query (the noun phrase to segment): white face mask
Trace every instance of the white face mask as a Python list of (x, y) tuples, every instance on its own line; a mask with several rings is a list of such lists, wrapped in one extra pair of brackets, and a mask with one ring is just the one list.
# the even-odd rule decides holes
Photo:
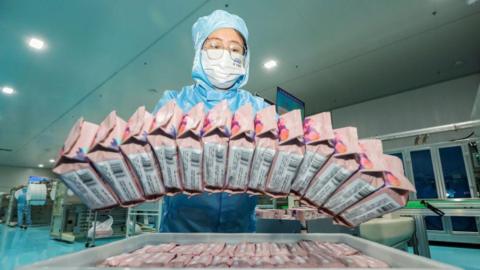
[(201, 54), (201, 60), (204, 72), (206, 73), (208, 79), (216, 88), (223, 89), (227, 89), (233, 85), (237, 80), (240, 76), (245, 75), (246, 71), (245, 72), (244, 61), (245, 57), (240, 54), (233, 54), (234, 60), (232, 58), (228, 50), (224, 50), (222, 55), (219, 59), (211, 60), (208, 56), (206, 51), (202, 49)]

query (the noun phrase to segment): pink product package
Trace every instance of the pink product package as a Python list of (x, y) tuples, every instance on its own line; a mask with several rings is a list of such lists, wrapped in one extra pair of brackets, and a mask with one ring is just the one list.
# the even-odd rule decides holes
[(302, 143), (303, 141), (303, 130), (301, 114), (300, 110), (293, 110), (279, 117), (278, 125), (279, 135), (279, 141), (278, 152), (275, 157), (268, 178), (265, 189), (266, 193), (274, 197), (287, 197), (290, 191), (292, 182), (297, 173), (303, 158), (305, 149)]
[(286, 244), (287, 243), (271, 243), (270, 246), (270, 253), (272, 256), (275, 255), (289, 255), (290, 253)]
[(144, 197), (141, 186), (137, 177), (125, 160), (119, 148), (122, 142), (123, 135), (128, 124), (122, 119), (113, 110), (100, 125), (99, 129), (96, 135), (94, 146), (87, 156), (102, 177), (109, 185), (113, 189), (122, 205), (126, 205), (138, 203), (144, 201)]
[(251, 267), (256, 268), (273, 268), (274, 266), (274, 262), (270, 256), (256, 256), (250, 258), (251, 262)]
[(325, 112), (305, 118), (303, 126), (305, 149), (305, 154), (297, 174), (292, 184), (291, 192), (299, 196), (303, 196), (314, 176), (322, 167), (334, 152), (332, 141), (334, 137), (331, 120), (331, 116), (329, 112)]
[(310, 255), (310, 259), (313, 264), (320, 268), (342, 268), (346, 266), (337, 258), (325, 253), (313, 253), (311, 254)]
[(231, 268), (250, 268), (254, 266), (253, 264), (254, 262), (251, 257), (240, 256), (236, 256), (232, 258), (232, 261)]
[(266, 257), (270, 256), (271, 255), (270, 250), (270, 243), (266, 243), (265, 242), (261, 243), (255, 243), (255, 247), (256, 253), (255, 251), (255, 256)]
[(129, 256), (129, 257), (120, 262), (119, 267), (139, 267), (145, 264), (143, 263), (155, 254), (138, 254), (134, 256)]
[(232, 257), (216, 256), (214, 256), (212, 262), (209, 267), (218, 268), (228, 268), (232, 265), (233, 259), (232, 261)]
[(388, 155), (384, 155), (385, 163), (387, 172), (384, 173), (382, 187), (368, 196), (339, 214), (335, 219), (338, 223), (353, 227), (371, 219), (378, 217), (404, 207), (408, 200), (409, 192), (415, 192), (415, 188), (411, 183), (404, 175), (402, 161), (396, 157)]
[(133, 255), (129, 253), (124, 253), (122, 254), (110, 257), (104, 260), (101, 265), (103, 266), (114, 267), (118, 266), (122, 261), (131, 256)]
[(270, 258), (271, 264), (276, 267), (283, 268), (289, 267), (290, 259), (288, 255), (284, 254), (280, 254), (276, 255), (272, 254), (272, 255)]
[(250, 174), (250, 179), (248, 185), (248, 193), (255, 194), (264, 194), (266, 183), (272, 163), (277, 151), (278, 145), (277, 137), (278, 133), (277, 118), (275, 107), (272, 105), (260, 111), (256, 114), (254, 122), (255, 136), (255, 149)]
[(183, 255), (177, 254), (175, 258), (168, 262), (165, 266), (165, 267), (176, 268), (181, 268), (187, 266), (191, 259), (192, 259), (192, 255)]
[(357, 130), (353, 127), (348, 127), (334, 130), (335, 139), (333, 140), (335, 150), (334, 154), (314, 177), (306, 191), (304, 197), (301, 199), (306, 203), (316, 207), (322, 206), (333, 192), (354, 173), (360, 168), (359, 157), (360, 149), (358, 143)]
[(233, 116), (231, 129), (232, 133), (230, 139), (229, 145), (228, 162), (225, 190), (232, 193), (240, 192), (244, 192), (246, 191), (249, 179), (249, 175), (255, 147), (254, 138), (254, 120), (253, 109), (250, 104), (246, 104), (238, 109)]
[(289, 255), (289, 260), (287, 264), (287, 267), (290, 268), (299, 268), (297, 267), (306, 268), (312, 268), (316, 267), (316, 266), (308, 256), (304, 255)]
[(294, 242), (296, 243), (287, 243), (286, 245), (291, 255), (304, 256), (305, 256), (309, 253), (304, 249), (302, 248), (298, 242)]
[(236, 245), (234, 244), (226, 244), (224, 248), (217, 256), (224, 257), (231, 257), (235, 256)]
[(341, 185), (322, 207), (322, 210), (332, 215), (336, 215), (342, 211), (349, 207), (383, 186), (383, 177), (386, 166), (384, 161), (382, 143), (380, 140), (372, 139), (360, 140), (359, 145), (361, 149), (360, 158), (360, 170), (351, 176), (346, 182)]
[(360, 254), (361, 255), (357, 255), (342, 257), (340, 259), (347, 267), (358, 268), (389, 268), (390, 266), (386, 263), (372, 257)]
[(177, 143), (179, 150), (181, 176), (183, 183), (184, 192), (191, 195), (198, 194), (204, 191), (204, 187), (202, 177), (202, 157), (203, 150), (201, 140), (201, 131), (203, 127), (203, 122), (205, 117), (204, 106), (201, 102), (191, 108), (189, 112), (183, 116), (177, 137)]
[(192, 257), (192, 258), (186, 266), (186, 267), (199, 268), (204, 268), (208, 267), (212, 263), (213, 257), (212, 255), (202, 255), (204, 254), (200, 255)]
[(255, 255), (255, 245), (256, 244), (252, 243), (243, 242), (236, 245), (235, 254), (235, 256), (242, 257), (251, 257)]
[(354, 255), (359, 253), (359, 251), (348, 245), (343, 243), (339, 243), (325, 242), (315, 241), (315, 243), (319, 246), (325, 247), (326, 249), (330, 250), (330, 254), (331, 254), (336, 257), (340, 257)]
[(230, 128), (232, 120), (232, 114), (229, 109), (227, 100), (223, 100), (211, 109), (207, 114), (204, 121), (202, 131), (203, 157), (203, 174), (205, 190), (211, 192), (221, 192), (225, 184), (225, 179), (227, 163), (228, 143), (230, 135)]
[(148, 141), (152, 147), (159, 165), (166, 194), (171, 195), (175, 194), (183, 190), (182, 183), (180, 176), (176, 138), (182, 117), (183, 117), (183, 112), (174, 101), (170, 101), (157, 111), (148, 136), (147, 135)]
[(232, 258), (228, 256), (214, 256), (212, 261), (209, 267), (218, 268), (229, 268), (232, 264)]
[(85, 205), (91, 209), (104, 209), (113, 207), (118, 204), (118, 199), (111, 189), (89, 164), (87, 158), (87, 154), (94, 142), (95, 136), (98, 130), (98, 125), (84, 121), (81, 117), (70, 131), (68, 136), (62, 148), (53, 172), (78, 196)]
[(161, 244), (153, 246), (148, 246), (148, 248), (146, 250), (147, 253), (161, 253), (168, 252), (176, 247), (176, 244), (174, 243), (169, 243), (165, 244)]
[(126, 157), (131, 167), (132, 167), (138, 178), (146, 199), (151, 200), (161, 197), (166, 193), (161, 178), (159, 166), (156, 161), (151, 147), (147, 142), (147, 135), (154, 119), (150, 113), (146, 111), (144, 106), (138, 108), (128, 121), (124, 135), (123, 142), (120, 146), (121, 150)]
[(223, 250), (225, 246), (225, 243), (210, 243), (205, 249), (202, 254), (213, 255), (215, 256), (216, 255), (220, 254)]
[(142, 266), (149, 267), (165, 267), (170, 261), (174, 259), (176, 255), (171, 253), (156, 253), (154, 254), (143, 262)]
[(173, 249), (169, 251), (171, 253), (187, 255), (199, 255), (203, 253), (205, 249), (210, 245), (208, 244), (201, 243), (199, 244), (186, 244), (177, 246)]

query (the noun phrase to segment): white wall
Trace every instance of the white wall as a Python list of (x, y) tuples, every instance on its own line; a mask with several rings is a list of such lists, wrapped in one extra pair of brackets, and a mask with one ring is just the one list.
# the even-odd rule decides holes
[(7, 192), (13, 187), (22, 184), (26, 184), (29, 176), (41, 176), (46, 177), (53, 178), (54, 176), (50, 169), (30, 168), (14, 167), (0, 166), (0, 192)]
[(472, 111), (480, 82), (480, 73), (473, 75), (412, 90), (397, 94), (337, 109), (332, 111), (332, 120), (335, 128), (346, 126), (357, 126), (361, 138), (379, 135), (440, 125), (471, 120)]

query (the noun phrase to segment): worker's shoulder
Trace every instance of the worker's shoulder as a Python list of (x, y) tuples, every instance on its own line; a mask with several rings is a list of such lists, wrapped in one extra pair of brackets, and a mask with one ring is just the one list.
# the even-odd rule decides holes
[(262, 97), (253, 95), (250, 91), (243, 89), (238, 89), (238, 93), (241, 97), (241, 98), (245, 100), (249, 100), (254, 105), (256, 110), (260, 110), (268, 106), (268, 105), (264, 100)]

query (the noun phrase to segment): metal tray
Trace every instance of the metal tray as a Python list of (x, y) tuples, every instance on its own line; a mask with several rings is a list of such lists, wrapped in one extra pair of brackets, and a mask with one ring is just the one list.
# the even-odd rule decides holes
[[(201, 233), (154, 233), (150, 234), (144, 234), (105, 245), (66, 255), (50, 259), (20, 268), (22, 270), (59, 269), (67, 270), (90, 269), (113, 269), (96, 267), (95, 265), (107, 258), (119, 254), (136, 250), (148, 244), (156, 244), (174, 242), (183, 244), (188, 243), (222, 242), (235, 243), (247, 241), (250, 242), (293, 242), (301, 240), (315, 240), (345, 243), (359, 250), (365, 254), (381, 260), (396, 268), (419, 269), (461, 269), (445, 264), (441, 263), (422, 257), (414, 255), (370, 241), (349, 235), (345, 234), (223, 234)], [(146, 268), (112, 268), (115, 269), (134, 270), (136, 269), (141, 270)]]

